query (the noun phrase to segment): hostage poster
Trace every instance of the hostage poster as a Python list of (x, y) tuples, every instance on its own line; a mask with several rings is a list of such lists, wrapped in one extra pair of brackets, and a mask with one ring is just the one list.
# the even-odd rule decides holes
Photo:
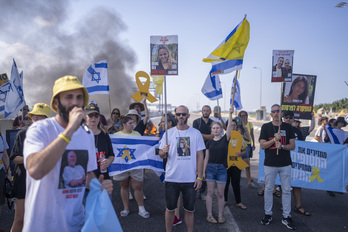
[(294, 50), (273, 50), (272, 63), (272, 75), (271, 82), (288, 82), (292, 81), (293, 67), (293, 62)]
[(170, 36), (150, 36), (150, 43), (151, 65), (151, 75), (178, 75), (178, 35), (172, 35)]
[(297, 74), (293, 74), (293, 81), (289, 82), (283, 82), (282, 101), (282, 111), (291, 111), (294, 113), (294, 117), (300, 119), (311, 119), (312, 115), (311, 114), (313, 110), (314, 98), (316, 82), (316, 76), (314, 75)]

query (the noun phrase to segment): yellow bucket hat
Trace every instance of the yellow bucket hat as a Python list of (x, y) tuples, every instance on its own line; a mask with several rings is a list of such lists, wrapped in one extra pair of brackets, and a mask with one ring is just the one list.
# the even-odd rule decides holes
[(83, 108), (85, 108), (87, 106), (89, 99), (88, 91), (86, 89), (80, 82), (77, 78), (78, 77), (67, 75), (56, 80), (55, 83), (53, 87), (53, 94), (50, 105), (53, 111), (56, 112), (57, 112), (57, 108), (54, 107), (53, 102), (54, 98), (60, 93), (66, 91), (77, 89), (82, 89), (84, 94), (84, 103)]
[(34, 106), (32, 111), (28, 113), (28, 115), (31, 119), (33, 115), (43, 115), (47, 117), (47, 119), (50, 115), (50, 108), (47, 104), (43, 103), (36, 103)]

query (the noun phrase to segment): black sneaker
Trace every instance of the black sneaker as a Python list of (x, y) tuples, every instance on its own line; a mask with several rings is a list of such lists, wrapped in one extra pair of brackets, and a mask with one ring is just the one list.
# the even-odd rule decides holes
[(282, 223), (283, 224), (289, 229), (292, 230), (296, 230), (296, 227), (293, 222), (291, 218), (289, 217), (285, 218), (283, 218)]
[(261, 220), (261, 224), (264, 225), (269, 225), (272, 220), (272, 216), (270, 215), (265, 215), (265, 217)]

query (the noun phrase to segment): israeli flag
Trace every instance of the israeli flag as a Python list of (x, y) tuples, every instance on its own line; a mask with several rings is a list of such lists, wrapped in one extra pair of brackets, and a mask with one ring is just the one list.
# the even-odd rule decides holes
[(326, 129), (326, 133), (327, 133), (330, 140), (331, 144), (344, 144), (345, 141), (348, 137), (348, 131), (345, 131), (338, 129), (330, 127), (328, 123), (325, 127)]
[(219, 99), (223, 97), (221, 85), (219, 77), (219, 75), (213, 75), (212, 72), (214, 70), (211, 70), (208, 75), (201, 90), (201, 91), (205, 96), (211, 100), (215, 100)]
[(106, 59), (101, 61), (97, 62), (89, 66), (85, 73), (83, 77), (83, 86), (85, 86), (89, 94), (89, 95), (102, 94), (109, 94), (109, 83), (108, 78), (107, 63)]
[(20, 75), (18, 72), (17, 66), (15, 61), (13, 58), (13, 63), (11, 72), (11, 76), (10, 85), (8, 88), (5, 105), (5, 119), (9, 119), (14, 117), (25, 105), (24, 95), (23, 88), (23, 73), (22, 71)]
[(243, 108), (241, 100), (241, 93), (239, 84), (238, 80), (236, 80), (234, 77), (231, 91), (230, 104), (231, 105), (232, 105), (233, 91), (234, 86), (234, 82), (237, 81), (236, 85), (236, 87), (234, 99), (233, 106), (237, 109), (235, 110), (239, 110)]
[(9, 81), (5, 83), (0, 87), (0, 115), (4, 115), (5, 113), (5, 105), (7, 97), (7, 93), (9, 92), (11, 85), (11, 84)]
[(136, 169), (150, 169), (154, 171), (161, 179), (161, 176), (164, 172), (163, 165), (163, 161), (155, 152), (155, 148), (158, 147), (159, 141), (159, 137), (139, 136), (132, 136), (114, 135), (110, 135), (111, 140), (115, 157), (114, 161), (108, 168), (110, 176), (118, 175), (124, 172)]

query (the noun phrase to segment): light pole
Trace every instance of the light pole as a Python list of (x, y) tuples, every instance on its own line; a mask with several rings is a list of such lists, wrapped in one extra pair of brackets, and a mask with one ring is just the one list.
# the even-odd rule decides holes
[[(226, 110), (226, 98), (229, 96), (225, 96), (224, 99), (224, 108), (223, 106), (225, 112)], [(227, 89), (226, 88), (226, 83), (221, 81), (219, 82), (224, 85), (225, 93)]]
[(260, 70), (260, 110), (262, 105), (262, 99), (261, 101), (262, 97), (262, 69), (259, 67), (254, 67), (252, 68)]

